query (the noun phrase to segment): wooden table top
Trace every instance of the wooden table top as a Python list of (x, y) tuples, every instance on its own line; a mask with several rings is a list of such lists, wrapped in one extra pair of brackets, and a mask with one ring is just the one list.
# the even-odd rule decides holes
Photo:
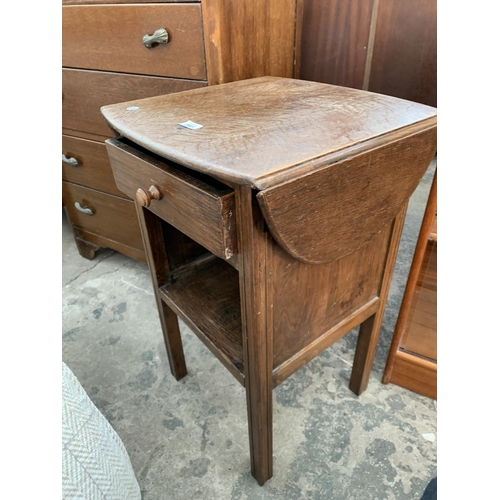
[[(260, 189), (264, 189), (320, 168), (328, 161), (332, 162), (391, 140), (399, 134), (407, 135), (436, 125), (437, 110), (431, 107), (393, 97), (355, 89), (287, 78), (262, 77), (106, 106), (100, 109), (109, 125), (120, 134), (158, 155), (198, 171), (217, 177), (230, 183), (248, 185)], [(203, 126), (196, 130), (179, 125), (187, 120)]]

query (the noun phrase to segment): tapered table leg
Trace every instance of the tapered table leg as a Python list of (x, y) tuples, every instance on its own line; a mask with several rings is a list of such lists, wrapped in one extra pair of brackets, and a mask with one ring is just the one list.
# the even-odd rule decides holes
[(167, 352), (171, 373), (178, 380), (184, 377), (187, 372), (177, 316), (162, 300), (159, 294), (159, 288), (170, 281), (170, 272), (164, 237), (160, 219), (136, 202), (136, 207), (148, 264), (152, 278), (154, 293)]
[(261, 486), (272, 476), (272, 336), (267, 324), (266, 295), (266, 264), (267, 234), (264, 230), (264, 223), (261, 213), (251, 189), (241, 187), (236, 192), (236, 199), (238, 230), (238, 242), (241, 259), (240, 280), (240, 292), (242, 307), (242, 322), (245, 371), (245, 382), (250, 444), (251, 466), (252, 474)]
[(355, 394), (359, 395), (366, 390), (372, 367), (387, 300), (399, 246), (401, 234), (403, 229), (406, 213), (408, 203), (406, 203), (394, 220), (385, 267), (380, 288), (379, 297), (380, 298), (378, 311), (362, 323), (360, 327), (349, 387)]

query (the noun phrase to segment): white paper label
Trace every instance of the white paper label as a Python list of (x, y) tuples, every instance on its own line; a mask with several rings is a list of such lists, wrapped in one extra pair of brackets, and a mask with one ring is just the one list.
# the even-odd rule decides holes
[(190, 120), (187, 121), (182, 123), (179, 123), (179, 125), (185, 128), (192, 129), (190, 130), (195, 130), (199, 129), (203, 127), (203, 125), (198, 124)]

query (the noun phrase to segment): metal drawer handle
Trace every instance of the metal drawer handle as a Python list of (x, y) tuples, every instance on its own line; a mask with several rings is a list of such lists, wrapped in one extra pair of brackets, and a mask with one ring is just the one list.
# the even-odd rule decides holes
[(159, 28), (161, 29), (156, 30), (153, 35), (147, 35), (149, 34), (144, 35), (143, 39), (143, 43), (145, 47), (149, 49), (153, 48), (159, 44), (165, 44), (169, 42), (169, 36), (167, 30), (163, 28)]
[(152, 199), (159, 200), (163, 197), (159, 190), (156, 186), (152, 185), (147, 191), (142, 189), (143, 188), (138, 188), (136, 192), (136, 198), (139, 204), (145, 207), (149, 207)]
[(80, 203), (79, 202), (75, 202), (75, 207), (80, 211), (85, 214), (90, 215), (94, 215), (94, 212), (88, 207), (80, 205)]
[(62, 161), (74, 167), (78, 167), (80, 165), (77, 159), (76, 159), (72, 157), (68, 158), (65, 154), (62, 154)]

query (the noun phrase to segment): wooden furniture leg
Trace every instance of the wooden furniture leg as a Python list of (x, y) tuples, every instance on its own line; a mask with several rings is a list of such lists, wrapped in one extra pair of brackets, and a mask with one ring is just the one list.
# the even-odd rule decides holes
[(136, 202), (136, 208), (145, 248), (146, 256), (152, 279), (155, 297), (169, 362), (171, 373), (178, 380), (184, 377), (187, 373), (177, 315), (164, 303), (159, 294), (159, 288), (170, 281), (170, 271), (161, 222), (159, 218)]
[(408, 203), (407, 202), (394, 220), (391, 238), (380, 289), (379, 298), (378, 311), (363, 322), (360, 326), (352, 371), (349, 386), (350, 390), (359, 395), (367, 388), (368, 382), (372, 367), (384, 314), (393, 272), (405, 219)]
[(247, 187), (241, 187), (236, 190), (236, 200), (238, 231), (238, 244), (242, 258), (240, 273), (240, 291), (242, 307), (242, 324), (245, 373), (245, 382), (249, 428), (251, 467), (252, 474), (261, 486), (272, 476), (272, 340), (266, 313), (266, 263), (267, 235), (264, 229), (264, 222), (252, 189)]

